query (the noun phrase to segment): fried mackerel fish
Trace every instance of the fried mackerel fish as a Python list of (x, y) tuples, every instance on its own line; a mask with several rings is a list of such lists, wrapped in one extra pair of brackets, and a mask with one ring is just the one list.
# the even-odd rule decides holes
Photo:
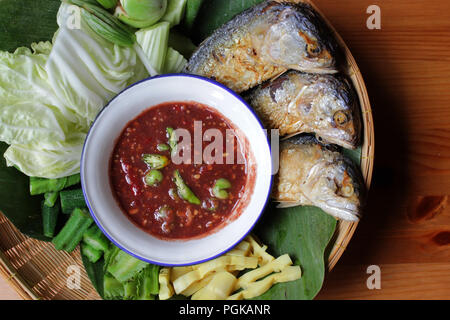
[(329, 214), (337, 218), (350, 221), (359, 221), (363, 196), (363, 180), (353, 162), (337, 151), (333, 146), (321, 144), (314, 136), (300, 135), (283, 142), (280, 146), (280, 168), (276, 180), (272, 196), (278, 202), (280, 207), (288, 207), (302, 205), (312, 205), (320, 208)]
[(282, 136), (291, 136), (301, 133), (315, 133), (316, 137), (328, 143), (333, 143), (351, 149), (355, 149), (360, 141), (361, 122), (358, 102), (356, 94), (353, 88), (345, 78), (339, 75), (330, 75), (312, 74), (295, 71), (289, 71), (273, 81), (269, 81), (248, 93), (245, 98), (265, 124), (266, 128), (279, 129)]
[(336, 73), (335, 53), (337, 46), (324, 22), (311, 6), (305, 3), (280, 3), (273, 1), (266, 1), (241, 13), (217, 30), (201, 44), (190, 60), (186, 67), (185, 72), (199, 75), (214, 79), (239, 93), (243, 92), (279, 75), (290, 69), (313, 73)]

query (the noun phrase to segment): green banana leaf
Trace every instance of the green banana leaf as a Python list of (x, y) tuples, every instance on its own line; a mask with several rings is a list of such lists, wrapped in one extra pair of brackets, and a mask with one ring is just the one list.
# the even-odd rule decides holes
[(267, 300), (309, 300), (314, 298), (320, 290), (324, 279), (326, 263), (325, 251), (334, 233), (336, 226), (336, 220), (331, 216), (325, 213), (319, 208), (307, 206), (303, 207), (296, 207), (284, 209), (278, 209), (273, 206), (265, 212), (254, 232), (264, 244), (268, 245), (268, 252), (275, 256), (279, 256), (288, 253), (295, 265), (300, 265), (302, 270), (302, 278), (297, 281), (277, 284), (257, 299)]
[(82, 261), (87, 274), (92, 284), (100, 296), (100, 297), (104, 298), (104, 293), (103, 295), (104, 289), (103, 283), (104, 275), (104, 259), (102, 258), (98, 261), (95, 263), (90, 262), (87, 257), (85, 257), (82, 253), (81, 255)]
[(194, 21), (194, 25), (190, 34), (195, 41), (199, 43), (219, 27), (230, 20), (236, 15), (249, 8), (265, 0), (204, 0)]
[(32, 42), (44, 41), (51, 40), (57, 28), (56, 14), (61, 2), (60, 0), (0, 0), (0, 50), (13, 52), (18, 47), (24, 46), (29, 47)]

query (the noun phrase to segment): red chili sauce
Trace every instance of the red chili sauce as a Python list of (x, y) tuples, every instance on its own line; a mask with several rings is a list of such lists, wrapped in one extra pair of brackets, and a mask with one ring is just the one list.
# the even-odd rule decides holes
[[(234, 140), (234, 164), (227, 164), (225, 157), (223, 164), (209, 163), (194, 164), (194, 121), (202, 121), (201, 137), (207, 129), (219, 129), (223, 136), (223, 157), (230, 155), (226, 151), (226, 139), (230, 139), (229, 129), (234, 129), (233, 124), (223, 116), (206, 106), (192, 102), (177, 102), (162, 104), (149, 109), (127, 124), (117, 141), (110, 162), (110, 180), (112, 189), (116, 199), (123, 211), (137, 226), (156, 237), (164, 239), (186, 239), (204, 236), (220, 226), (233, 214), (242, 209), (242, 199), (244, 195), (248, 176), (248, 164), (247, 155), (242, 153), (242, 142), (234, 135), (230, 137)], [(192, 161), (176, 165), (172, 160), (167, 128), (180, 129), (187, 129), (191, 136)], [(168, 165), (158, 170), (162, 175), (162, 180), (153, 185), (146, 183), (145, 176), (153, 169), (142, 158), (149, 154), (166, 156), (170, 161)], [(200, 204), (191, 203), (182, 197), (173, 178), (177, 169), (184, 182), (199, 200)], [(220, 178), (227, 179), (232, 186), (225, 190), (229, 196), (225, 199), (218, 199), (213, 192), (213, 187)], [(203, 150), (213, 142), (202, 141)], [(161, 151), (161, 145), (166, 145), (170, 150)], [(245, 161), (237, 162), (238, 156)]]

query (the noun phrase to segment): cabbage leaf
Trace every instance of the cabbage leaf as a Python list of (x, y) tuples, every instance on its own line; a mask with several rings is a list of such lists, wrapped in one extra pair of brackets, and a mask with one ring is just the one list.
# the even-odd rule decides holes
[(29, 176), (48, 178), (58, 178), (78, 173), (83, 143), (90, 126), (98, 113), (111, 99), (129, 85), (148, 76), (147, 72), (133, 48), (121, 47), (105, 40), (99, 36), (80, 20), (79, 28), (70, 28), (66, 20), (76, 13), (68, 4), (63, 3), (58, 11), (57, 20), (59, 28), (55, 34), (52, 43), (44, 42), (31, 44), (31, 50), (27, 48), (18, 48), (14, 53), (0, 52), (0, 140), (10, 145), (4, 154), (8, 166), (14, 166)]

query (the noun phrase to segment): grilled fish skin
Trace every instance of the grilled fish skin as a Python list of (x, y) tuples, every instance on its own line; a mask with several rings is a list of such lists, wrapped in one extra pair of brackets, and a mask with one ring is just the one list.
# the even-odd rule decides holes
[(285, 2), (266, 1), (247, 10), (237, 16), (217, 30), (200, 45), (185, 68), (185, 72), (215, 79), (238, 93), (245, 91), (279, 75), (290, 69), (314, 73), (336, 73), (335, 53), (337, 45), (329, 30), (319, 15), (309, 4), (303, 3), (296, 4)]
[(302, 205), (312, 205), (320, 208), (329, 214), (337, 218), (350, 221), (358, 221), (360, 216), (363, 193), (362, 179), (352, 162), (331, 147), (320, 143), (313, 136), (297, 136), (282, 143), (280, 147), (281, 151), (280, 158), (280, 168), (272, 195), (274, 199), (280, 203), (279, 207), (288, 207)]
[(245, 96), (245, 98), (265, 124), (266, 128), (279, 129), (282, 136), (290, 136), (300, 133), (314, 133), (319, 138), (327, 143), (333, 143), (353, 150), (359, 145), (361, 132), (361, 120), (358, 100), (355, 92), (347, 80), (343, 76), (331, 75), (309, 74), (296, 71), (289, 71), (276, 79), (266, 83), (254, 89)]

